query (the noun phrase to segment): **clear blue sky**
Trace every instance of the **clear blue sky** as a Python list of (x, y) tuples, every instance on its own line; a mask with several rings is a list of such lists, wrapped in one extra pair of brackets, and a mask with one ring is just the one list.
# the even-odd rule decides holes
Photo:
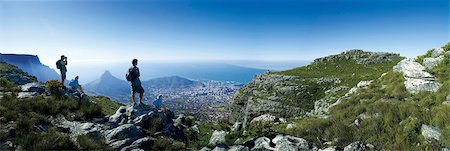
[(4, 1), (0, 2), (0, 53), (23, 53), (39, 55), (44, 63), (51, 64), (63, 53), (75, 62), (96, 62), (127, 61), (134, 57), (144, 60), (312, 60), (318, 57), (338, 53), (344, 50), (356, 48), (367, 50), (396, 52), (409, 57), (420, 55), (430, 48), (437, 47), (449, 42), (449, 0), (310, 0), (288, 1), (232, 1), (224, 0), (202, 1), (183, 1), (179, 0), (159, 1), (88, 1)]

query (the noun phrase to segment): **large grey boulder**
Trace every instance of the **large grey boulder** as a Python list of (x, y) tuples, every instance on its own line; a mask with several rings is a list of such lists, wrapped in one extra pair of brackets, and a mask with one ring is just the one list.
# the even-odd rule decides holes
[(438, 141), (440, 140), (441, 132), (442, 130), (436, 127), (431, 126), (427, 125), (422, 125), (421, 129), (421, 133), (425, 138), (425, 139), (429, 140), (433, 140), (433, 139)]
[(440, 57), (432, 58), (425, 58), (423, 59), (423, 63), (426, 69), (430, 69), (438, 65), (438, 63), (439, 63), (444, 60), (444, 57), (442, 56), (438, 56)]
[(272, 151), (276, 149), (272, 147), (270, 145), (271, 140), (269, 138), (265, 137), (260, 137), (258, 138), (254, 141), (255, 145), (251, 150), (270, 150)]
[(306, 139), (290, 136), (284, 136), (280, 134), (273, 139), (272, 138), (272, 142), (276, 145), (275, 148), (277, 150), (290, 151), (305, 150), (309, 150), (310, 148), (309, 142), (305, 140)]
[(344, 151), (363, 151), (368, 150), (368, 149), (365, 144), (360, 141), (355, 141), (357, 142), (354, 142), (350, 144), (344, 148)]
[(151, 150), (151, 146), (153, 146), (153, 145), (156, 140), (157, 139), (147, 136), (149, 137), (144, 137), (136, 140), (132, 143), (130, 143), (132, 144), (121, 149), (121, 151), (136, 150), (136, 149)]
[(427, 72), (425, 72), (425, 67), (416, 62), (415, 59), (409, 58), (410, 59), (405, 59), (401, 61), (395, 66), (393, 68), (394, 72), (398, 72), (403, 73), (405, 80), (404, 84), (408, 92), (416, 94), (422, 91), (426, 91), (435, 92), (440, 88), (441, 84), (437, 82), (437, 81), (434, 76)]
[(54, 123), (58, 130), (59, 129), (68, 129), (69, 135), (73, 138), (74, 138), (80, 135), (88, 135), (92, 137), (99, 137), (101, 136), (101, 132), (103, 132), (105, 128), (104, 125), (87, 122), (69, 121), (64, 118), (64, 117), (60, 117), (52, 121), (52, 123)]
[(227, 132), (223, 131), (219, 131), (215, 130), (212, 135), (209, 141), (208, 146), (215, 146), (219, 144), (224, 144), (226, 140), (225, 139), (226, 134), (227, 136)]
[(20, 86), (22, 92), (35, 92), (40, 94), (45, 93), (45, 84), (37, 82), (31, 82), (33, 83), (28, 83)]
[(117, 140), (121, 140), (129, 138), (140, 138), (143, 134), (143, 133), (140, 127), (138, 127), (132, 124), (125, 124), (123, 125), (122, 125), (113, 129), (105, 131), (105, 138), (107, 143), (111, 143), (117, 141)]
[(159, 116), (154, 112), (152, 111), (145, 114), (144, 114), (135, 118), (134, 120), (133, 118), (133, 123), (138, 126), (145, 128), (148, 128), (150, 123), (150, 120)]

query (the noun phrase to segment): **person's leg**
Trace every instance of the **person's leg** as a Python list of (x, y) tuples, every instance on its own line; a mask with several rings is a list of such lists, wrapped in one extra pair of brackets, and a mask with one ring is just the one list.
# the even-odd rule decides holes
[(143, 94), (145, 93), (141, 92), (143, 93), (140, 93), (139, 104), (140, 106), (142, 104)]
[(66, 72), (62, 72), (62, 79), (63, 85), (66, 78)]
[(64, 82), (64, 75), (63, 71), (60, 71), (61, 76), (61, 80), (63, 84)]
[(133, 105), (135, 104), (135, 97), (134, 92), (131, 92), (131, 96)]
[(84, 92), (81, 85), (78, 85), (78, 89), (82, 92), (84, 93)]

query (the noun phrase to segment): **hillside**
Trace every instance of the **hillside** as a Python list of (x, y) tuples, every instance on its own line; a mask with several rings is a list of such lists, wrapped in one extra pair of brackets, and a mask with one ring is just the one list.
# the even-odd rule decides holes
[(234, 97), (232, 107), (232, 122), (240, 122), (246, 125), (254, 118), (266, 114), (271, 114), (279, 117), (288, 118), (310, 116), (325, 116), (329, 106), (337, 101), (337, 99), (345, 95), (351, 88), (356, 87), (359, 82), (375, 79), (389, 70), (402, 59), (398, 54), (384, 53), (365, 52), (361, 50), (351, 50), (339, 54), (317, 59), (310, 65), (305, 66), (285, 71), (258, 75), (249, 83), (242, 88), (238, 92)]
[(38, 56), (34, 55), (30, 55), (12, 54), (0, 54), (0, 60), (2, 60), (7, 63), (14, 65), (31, 75), (37, 77), (37, 80), (40, 81), (44, 82), (48, 80), (56, 79), (60, 79), (60, 77), (58, 73), (54, 70), (47, 66), (42, 64), (40, 61)]
[[(359, 51), (350, 51), (340, 54), (318, 59), (313, 64), (291, 70), (256, 76), (254, 80), (239, 91), (235, 96), (233, 104), (233, 127), (227, 136), (230, 142), (238, 139), (258, 141), (267, 141), (274, 143), (283, 138), (281, 134), (293, 136), (295, 139), (288, 138), (288, 144), (309, 150), (316, 150), (313, 148), (325, 148), (331, 150), (432, 150), (449, 149), (450, 145), (450, 105), (450, 43), (440, 48), (429, 50), (425, 55), (410, 59), (403, 59), (397, 55), (379, 55), (382, 53), (371, 53)], [(281, 146), (277, 144), (262, 147), (271, 150), (275, 150)], [(303, 112), (297, 112), (293, 108), (299, 109)], [(304, 95), (297, 98), (296, 95)]]

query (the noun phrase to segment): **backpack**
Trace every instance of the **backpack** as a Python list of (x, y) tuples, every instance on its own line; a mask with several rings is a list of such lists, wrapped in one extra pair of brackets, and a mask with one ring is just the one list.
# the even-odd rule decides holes
[(134, 72), (134, 67), (129, 69), (127, 75), (126, 73), (126, 77), (127, 81), (132, 81), (133, 80), (135, 76), (133, 76)]
[(56, 63), (56, 65), (57, 69), (61, 69), (62, 68), (61, 65), (60, 61), (62, 60), (58, 60)]

